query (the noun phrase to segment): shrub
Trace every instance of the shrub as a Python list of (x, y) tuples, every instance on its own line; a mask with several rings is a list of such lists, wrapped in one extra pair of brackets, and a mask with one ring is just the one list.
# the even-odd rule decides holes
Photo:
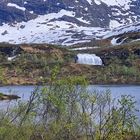
[[(131, 96), (123, 96), (117, 101), (111, 98), (111, 94), (109, 90), (102, 93), (96, 90), (91, 93), (86, 88), (87, 83), (84, 77), (68, 77), (61, 80), (56, 80), (58, 71), (56, 67), (52, 72), (52, 76), (50, 85), (42, 88), (37, 87), (32, 93), (28, 102), (19, 102), (18, 106), (12, 109), (7, 112), (0, 112), (0, 139), (5, 140), (75, 140), (79, 139), (94, 140), (124, 140), (129, 133), (134, 138), (136, 130), (137, 119), (135, 113), (135, 102)], [(81, 86), (78, 85), (81, 84)]]

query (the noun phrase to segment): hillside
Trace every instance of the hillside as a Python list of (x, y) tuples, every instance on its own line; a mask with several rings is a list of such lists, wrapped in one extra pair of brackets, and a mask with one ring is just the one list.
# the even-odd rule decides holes
[[(56, 69), (58, 74), (57, 75), (58, 79), (65, 77), (72, 76), (84, 76), (88, 79), (91, 84), (140, 84), (140, 62), (140, 42), (135, 43), (130, 44), (112, 47), (99, 48), (87, 50), (71, 51), (70, 50), (55, 46), (45, 44), (41, 45), (37, 44), (27, 45), (26, 44), (20, 45), (0, 44), (0, 56), (1, 62), (0, 66), (1, 78), (1, 84), (11, 85), (12, 84), (16, 85), (49, 83), (50, 78), (52, 70)], [(77, 53), (94, 53), (102, 59), (104, 66), (97, 66), (77, 64), (74, 59)], [(14, 52), (14, 54), (10, 52)]]

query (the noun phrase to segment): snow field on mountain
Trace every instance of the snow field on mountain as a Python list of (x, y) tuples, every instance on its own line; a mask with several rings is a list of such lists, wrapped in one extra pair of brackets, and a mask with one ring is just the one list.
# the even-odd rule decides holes
[[(77, 26), (76, 24), (67, 22), (65, 21), (57, 21), (56, 19), (62, 17), (64, 15), (71, 17), (75, 16), (74, 13), (74, 12), (62, 10), (61, 11), (57, 13), (53, 13), (46, 15), (38, 16), (38, 18), (25, 22), (17, 23), (9, 25), (10, 24), (4, 24), (0, 29), (0, 38), (1, 42), (8, 42), (13, 44), (26, 43), (50, 43), (55, 44), (70, 45), (75, 44), (81, 42), (87, 42), (89, 41), (93, 38), (98, 36), (99, 37), (103, 36), (105, 34), (105, 30), (104, 28), (96, 27), (87, 27)], [(81, 20), (84, 22), (87, 22), (83, 20)], [(52, 20), (54, 20), (55, 18), (55, 21)], [(79, 39), (78, 37), (79, 34)], [(75, 33), (75, 37), (74, 35)]]

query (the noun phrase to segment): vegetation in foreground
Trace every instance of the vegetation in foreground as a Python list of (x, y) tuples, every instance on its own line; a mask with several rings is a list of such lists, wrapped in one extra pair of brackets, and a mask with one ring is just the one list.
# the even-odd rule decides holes
[(57, 68), (52, 71), (50, 81), (51, 81), (49, 86), (44, 86), (41, 90), (37, 87), (32, 93), (29, 100), (26, 102), (19, 101), (17, 106), (10, 108), (4, 109), (0, 111), (0, 140), (136, 140), (140, 139), (140, 134), (139, 125), (137, 121), (135, 102), (131, 96), (123, 96), (115, 102), (111, 97), (109, 90), (102, 93), (95, 91), (90, 92), (86, 90), (87, 83), (84, 77), (68, 77), (64, 79), (57, 80)]

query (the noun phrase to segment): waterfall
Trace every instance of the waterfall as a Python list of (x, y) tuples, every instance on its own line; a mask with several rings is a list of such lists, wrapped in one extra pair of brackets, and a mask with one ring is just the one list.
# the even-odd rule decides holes
[(103, 63), (100, 57), (98, 56), (95, 55), (97, 54), (77, 54), (77, 63), (81, 64), (94, 65), (102, 65)]

